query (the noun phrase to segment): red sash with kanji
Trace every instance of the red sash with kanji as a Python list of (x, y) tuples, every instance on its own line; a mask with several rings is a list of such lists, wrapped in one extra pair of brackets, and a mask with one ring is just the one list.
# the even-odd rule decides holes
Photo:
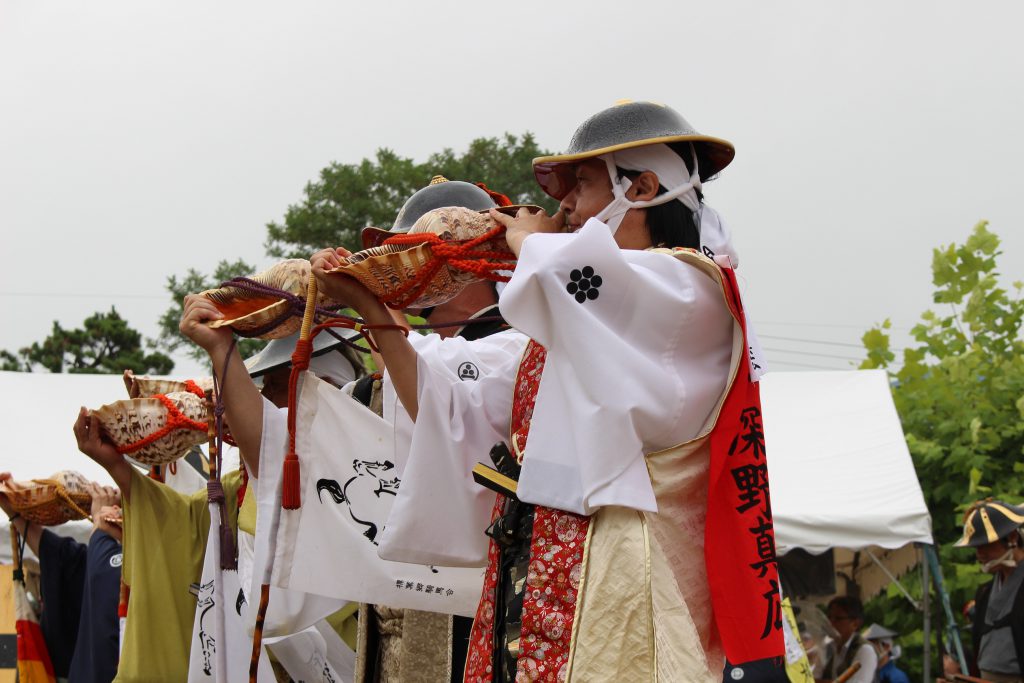
[(705, 542), (705, 560), (714, 614), (726, 656), (731, 663), (738, 664), (758, 659), (782, 656), (784, 649), (781, 608), (763, 426), (758, 383), (751, 381), (745, 318), (734, 271), (722, 267), (723, 285), (731, 312), (742, 328), (745, 354), (710, 437), (710, 463)]

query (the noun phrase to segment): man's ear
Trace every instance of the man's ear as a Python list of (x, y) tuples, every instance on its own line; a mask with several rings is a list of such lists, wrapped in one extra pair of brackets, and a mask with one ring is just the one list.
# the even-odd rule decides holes
[(632, 201), (647, 201), (653, 199), (657, 194), (659, 187), (659, 181), (657, 175), (650, 171), (644, 171), (632, 181), (631, 185), (626, 192), (626, 198)]

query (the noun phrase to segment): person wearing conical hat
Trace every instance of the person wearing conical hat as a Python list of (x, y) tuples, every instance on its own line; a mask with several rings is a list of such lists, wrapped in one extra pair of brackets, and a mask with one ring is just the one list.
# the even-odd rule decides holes
[(897, 667), (896, 661), (901, 655), (901, 647), (893, 642), (899, 637), (898, 633), (873, 622), (864, 635), (865, 639), (874, 646), (878, 657), (878, 670), (877, 677), (878, 683), (909, 683), (909, 678), (903, 670)]
[(981, 677), (997, 683), (1020, 683), (1024, 678), (1024, 589), (1024, 537), (1020, 528), (1024, 521), (1024, 507), (989, 498), (975, 503), (965, 513), (962, 537), (953, 545), (973, 548), (983, 571), (993, 575), (993, 580), (979, 587), (975, 597), (975, 607), (972, 628), (972, 638)]
[[(534, 172), (543, 189), (562, 203), (555, 216), (521, 210), (515, 218), (491, 212), (506, 228), (506, 242), (518, 258), (515, 273), (498, 300), (507, 321), (532, 339), (522, 357), (479, 382), (454, 384), (440, 378), (401, 333), (382, 329), (373, 331), (402, 403), (416, 422), (406, 475), (381, 538), (379, 555), (387, 559), (487, 567), (466, 665), (465, 681), (721, 680), (724, 653), (739, 663), (783, 654), (782, 627), (760, 407), (754, 382), (761, 365), (745, 334), (742, 304), (734, 281), (735, 253), (721, 220), (703, 204), (702, 185), (731, 162), (734, 152), (729, 142), (700, 134), (673, 109), (652, 102), (626, 102), (596, 114), (579, 127), (566, 154), (535, 159)], [(327, 274), (335, 264), (321, 254), (311, 260), (322, 291), (352, 304), (371, 325), (391, 322), (385, 306), (355, 280)], [(476, 467), (481, 480), (506, 493), (497, 496), (475, 483), (469, 472), (490, 453), (499, 470), (512, 461), (511, 476), (495, 477)]]

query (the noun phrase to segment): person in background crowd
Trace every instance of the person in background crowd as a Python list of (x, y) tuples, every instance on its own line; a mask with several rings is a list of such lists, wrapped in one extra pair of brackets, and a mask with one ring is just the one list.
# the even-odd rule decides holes
[(979, 587), (976, 594), (972, 632), (972, 638), (981, 677), (996, 683), (1021, 683), (1024, 660), (1024, 583), (1024, 551), (1020, 526), (1024, 521), (1024, 508), (993, 499), (987, 499), (973, 504), (965, 515), (962, 537), (954, 545), (958, 547), (973, 547), (984, 572), (994, 575), (993, 580)]
[(834, 681), (856, 663), (860, 664), (859, 670), (851, 677), (847, 679), (847, 683), (873, 683), (878, 667), (878, 657), (874, 648), (859, 632), (863, 624), (863, 606), (860, 600), (852, 596), (840, 596), (832, 599), (828, 604), (827, 615), (830, 623), (837, 633), (835, 649), (824, 667), (825, 681)]
[(896, 660), (901, 656), (901, 649), (899, 645), (894, 645), (894, 640), (899, 634), (878, 624), (872, 624), (864, 636), (875, 648), (878, 658), (878, 683), (909, 683), (909, 679), (906, 673), (897, 667)]
[[(115, 488), (94, 483), (89, 488), (93, 528), (87, 545), (30, 522), (10, 508), (5, 497), (0, 496), (0, 507), (10, 518), (13, 525), (39, 559), (42, 606), (41, 626), (56, 677), (84, 683), (112, 681), (118, 663), (119, 629), (117, 610), (120, 583), (121, 551), (121, 528), (112, 521), (120, 518), (120, 496)], [(0, 473), (0, 481), (11, 479), (11, 473)]]

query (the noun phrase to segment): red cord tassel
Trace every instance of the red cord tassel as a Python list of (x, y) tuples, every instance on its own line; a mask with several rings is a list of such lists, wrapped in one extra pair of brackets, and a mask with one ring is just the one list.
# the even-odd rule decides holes
[(300, 493), (300, 470), (298, 456), (293, 452), (289, 452), (286, 457), (283, 465), (282, 486), (282, 508), (289, 510), (294, 510), (300, 508), (301, 504)]
[(312, 350), (312, 339), (299, 339), (292, 357), (292, 367), (289, 380), (288, 411), (289, 449), (283, 464), (282, 483), (282, 508), (288, 510), (295, 510), (301, 507), (299, 461), (296, 451), (295, 440), (298, 379), (301, 373), (308, 368)]

